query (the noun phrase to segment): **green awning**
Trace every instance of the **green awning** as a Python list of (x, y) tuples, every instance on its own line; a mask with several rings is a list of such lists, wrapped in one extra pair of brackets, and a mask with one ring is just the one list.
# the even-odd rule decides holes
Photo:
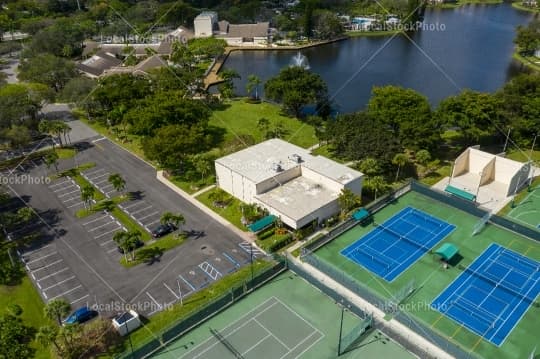
[(475, 194), (470, 193), (458, 188), (450, 185), (448, 185), (445, 190), (447, 192), (452, 194), (456, 196), (470, 201), (474, 201), (476, 198)]
[(368, 211), (364, 208), (361, 208), (352, 214), (353, 219), (360, 221), (366, 218), (370, 215)]
[(435, 253), (447, 261), (451, 260), (458, 252), (460, 250), (456, 246), (450, 243), (445, 243), (435, 251)]
[(266, 228), (272, 224), (276, 220), (276, 216), (272, 215), (268, 215), (260, 219), (249, 225), (248, 224), (248, 229), (252, 232), (258, 232)]

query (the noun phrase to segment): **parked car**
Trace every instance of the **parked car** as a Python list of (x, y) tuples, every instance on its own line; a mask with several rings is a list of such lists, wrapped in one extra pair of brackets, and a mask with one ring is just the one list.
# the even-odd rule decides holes
[(83, 307), (79, 308), (72, 313), (65, 319), (64, 318), (63, 323), (64, 325), (69, 324), (83, 323), (93, 318), (99, 314), (96, 311), (92, 310), (85, 306), (86, 307)]
[(159, 238), (174, 231), (175, 229), (175, 227), (171, 224), (164, 224), (160, 225), (152, 231), (152, 236), (155, 238)]
[[(133, 250), (142, 247), (144, 244), (144, 242), (140, 240), (137, 240), (134, 245), (132, 249), (130, 250)], [(124, 250), (123, 248), (118, 246), (117, 248), (120, 253), (123, 254), (124, 254)]]

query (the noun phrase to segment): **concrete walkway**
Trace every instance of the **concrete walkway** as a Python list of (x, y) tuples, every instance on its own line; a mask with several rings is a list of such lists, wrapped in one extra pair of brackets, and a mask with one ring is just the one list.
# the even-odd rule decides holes
[(200, 202), (193, 196), (182, 190), (176, 186), (166, 178), (164, 176), (162, 171), (157, 171), (157, 179), (179, 195), (210, 216), (218, 222), (224, 226), (228, 228), (235, 233), (244, 240), (254, 243), (254, 238), (249, 233), (242, 231), (220, 216)]
[(211, 185), (209, 186), (204, 188), (192, 194), (191, 196), (195, 198), (196, 197), (203, 193), (204, 193), (216, 187), (216, 185)]
[(303, 268), (321, 283), (327, 287), (330, 288), (365, 312), (372, 313), (374, 318), (380, 322), (384, 323), (385, 326), (399, 333), (413, 345), (429, 353), (437, 358), (454, 358), (440, 348), (433, 344), (423, 337), (414, 332), (407, 327), (397, 321), (384, 319), (385, 313), (373, 305), (343, 286), (310, 265), (288, 255), (288, 260), (292, 261), (297, 265)]

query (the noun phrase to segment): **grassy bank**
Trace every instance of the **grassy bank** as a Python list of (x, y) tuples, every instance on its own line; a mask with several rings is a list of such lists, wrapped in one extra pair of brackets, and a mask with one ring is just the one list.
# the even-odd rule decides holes
[(230, 196), (223, 202), (227, 203), (226, 207), (224, 208), (214, 206), (214, 202), (211, 198), (213, 193), (221, 190), (214, 187), (214, 189), (207, 191), (196, 197), (197, 201), (198, 200), (216, 213), (243, 231), (247, 229), (241, 222), (241, 208), (242, 202), (239, 200)]
[(177, 235), (176, 233), (172, 233), (162, 238), (156, 240), (151, 243), (147, 244), (141, 248), (135, 251), (135, 259), (127, 262), (125, 256), (122, 256), (120, 263), (125, 267), (128, 268), (147, 262), (147, 257), (140, 254), (149, 253), (161, 253), (181, 245), (184, 243), (187, 238), (184, 234)]
[(374, 36), (372, 37), (379, 36), (391, 36), (391, 35), (403, 33), (403, 31), (399, 30), (385, 30), (383, 31), (348, 31), (347, 30), (346, 35), (350, 37), (369, 37)]
[[(44, 304), (35, 288), (33, 286), (29, 278), (25, 276), (20, 284), (13, 286), (0, 285), (0, 314), (5, 314), (8, 310), (8, 306), (12, 304), (18, 304), (23, 310), (21, 317), (25, 324), (32, 327), (37, 331), (40, 327), (51, 323), (45, 318), (43, 310)], [(43, 359), (51, 358), (50, 348), (46, 348), (33, 341), (30, 346), (36, 350), (34, 358)]]
[[(521, 63), (527, 67), (535, 71), (540, 71), (540, 63), (540, 59), (537, 58), (533, 56), (529, 57), (521, 56), (518, 52), (514, 52), (512, 56), (513, 58)], [(539, 63), (536, 63), (537, 60)]]
[(521, 1), (517, 1), (512, 3), (512, 7), (519, 10), (526, 11), (534, 13), (538, 13), (540, 12), (540, 8), (537, 7), (535, 8), (522, 5), (522, 3)]

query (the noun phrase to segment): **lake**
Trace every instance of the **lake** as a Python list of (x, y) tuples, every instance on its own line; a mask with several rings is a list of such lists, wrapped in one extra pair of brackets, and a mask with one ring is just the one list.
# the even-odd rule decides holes
[[(414, 89), (426, 95), (432, 104), (437, 104), (441, 99), (454, 94), (465, 88), (488, 92), (496, 91), (512, 76), (522, 70), (521, 66), (512, 60), (516, 25), (527, 23), (533, 16), (529, 13), (516, 10), (506, 3), (498, 5), (467, 5), (454, 9), (428, 9), (425, 14), (424, 29), (412, 34), (408, 38), (404, 35), (376, 37), (360, 37), (300, 51), (307, 57), (311, 70), (321, 75), (328, 85), (330, 95), (336, 104), (338, 112), (350, 112), (363, 109), (369, 99), (372, 87), (392, 84)], [(238, 51), (231, 53), (224, 67), (235, 69), (243, 77), (236, 82), (236, 92), (245, 96), (245, 84), (249, 74), (256, 74), (264, 81), (274, 76), (285, 66), (290, 64), (297, 51)]]

